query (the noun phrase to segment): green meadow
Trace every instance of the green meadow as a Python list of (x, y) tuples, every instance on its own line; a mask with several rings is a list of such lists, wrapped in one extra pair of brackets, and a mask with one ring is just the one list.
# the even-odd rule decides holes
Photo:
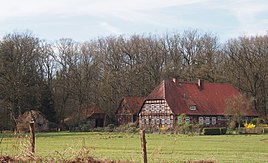
[[(146, 134), (148, 162), (181, 162), (191, 160), (213, 160), (217, 162), (268, 162), (268, 135), (232, 135), (210, 136), (192, 136), (168, 134)], [(57, 132), (53, 133), (36, 133), (36, 155), (43, 158), (47, 157), (66, 158), (76, 155), (82, 156), (89, 155), (99, 159), (118, 160), (127, 160), (137, 162), (141, 162), (141, 151), (139, 134), (94, 132)], [(1, 134), (0, 147), (1, 155), (17, 156), (25, 154), (29, 145), (29, 138), (27, 135), (22, 136), (7, 134)]]

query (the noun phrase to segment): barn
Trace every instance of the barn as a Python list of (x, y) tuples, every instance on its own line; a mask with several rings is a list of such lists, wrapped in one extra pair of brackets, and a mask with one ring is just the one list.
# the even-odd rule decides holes
[[(181, 82), (175, 79), (172, 80), (165, 80), (158, 85), (146, 98), (140, 110), (139, 115), (139, 124), (141, 128), (157, 128), (162, 127), (169, 128), (173, 128), (176, 124), (184, 122), (187, 123), (193, 123), (203, 125), (209, 127), (225, 127), (229, 124), (230, 118), (229, 116), (226, 116), (226, 100), (232, 97), (243, 96), (233, 85), (224, 83), (209, 83), (202, 80), (198, 80), (197, 82)], [(253, 108), (246, 109), (244, 108), (239, 108), (241, 112), (245, 118), (252, 118), (257, 116), (257, 111)], [(248, 104), (249, 102), (247, 99), (246, 101)], [(179, 115), (184, 115), (183, 117)]]
[(118, 108), (117, 109), (115, 118), (117, 123), (117, 125), (122, 125), (130, 123), (135, 123), (138, 119), (138, 114), (142, 105), (144, 101), (145, 97), (133, 96), (125, 96), (127, 97), (123, 97), (120, 103)]
[(88, 124), (90, 127), (91, 128), (103, 127), (107, 124), (108, 118), (107, 114), (98, 106), (95, 104), (89, 104), (91, 105), (84, 106), (79, 112), (75, 112), (71, 114), (71, 115), (64, 119), (64, 123), (68, 126), (73, 126), (78, 125), (84, 123), (84, 124)]
[(17, 124), (16, 127), (19, 132), (29, 132), (29, 125), (32, 120), (34, 120), (35, 124), (35, 130), (36, 132), (40, 132), (49, 131), (49, 122), (46, 118), (44, 114), (39, 111), (33, 110), (28, 111), (24, 112), (24, 114), (20, 115), (17, 120)]

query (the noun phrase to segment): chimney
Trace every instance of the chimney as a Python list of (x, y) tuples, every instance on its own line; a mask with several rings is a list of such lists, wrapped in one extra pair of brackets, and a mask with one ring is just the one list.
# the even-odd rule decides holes
[(176, 82), (176, 78), (173, 78), (172, 80), (175, 84)]
[(200, 79), (198, 79), (198, 84), (197, 82), (199, 90), (202, 91), (204, 88), (204, 80)]

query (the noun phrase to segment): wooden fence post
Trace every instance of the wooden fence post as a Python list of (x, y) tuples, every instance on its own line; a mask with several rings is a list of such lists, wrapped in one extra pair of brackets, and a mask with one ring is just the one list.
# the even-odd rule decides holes
[(147, 163), (147, 158), (146, 143), (147, 143), (145, 137), (145, 131), (144, 130), (140, 130), (140, 137), (141, 141), (142, 155), (142, 161), (143, 163)]
[(31, 151), (34, 155), (35, 151), (35, 123), (33, 119), (32, 122), (31, 120), (29, 127), (30, 125), (30, 139)]

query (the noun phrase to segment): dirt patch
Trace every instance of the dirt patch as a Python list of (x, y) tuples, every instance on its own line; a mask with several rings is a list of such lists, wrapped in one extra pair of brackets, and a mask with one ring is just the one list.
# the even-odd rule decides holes
[(0, 160), (1, 163), (10, 162), (14, 161), (15, 160), (8, 156), (2, 156), (1, 155)]

